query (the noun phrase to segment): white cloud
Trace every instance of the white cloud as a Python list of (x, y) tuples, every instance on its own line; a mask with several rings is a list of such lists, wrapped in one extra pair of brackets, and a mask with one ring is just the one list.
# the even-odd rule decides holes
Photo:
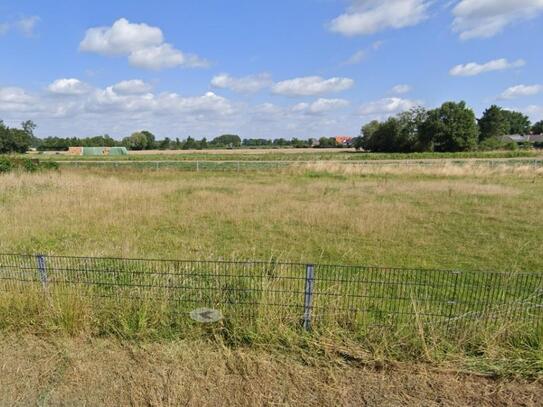
[(517, 22), (535, 17), (543, 11), (543, 0), (461, 0), (453, 9), (454, 20), (453, 23), (453, 30), (460, 34), (460, 38), (465, 40), (473, 38), (489, 38), (499, 33), (507, 26)]
[(0, 89), (0, 111), (9, 112), (25, 112), (31, 110), (35, 101), (35, 98), (26, 93), (24, 89), (16, 87), (5, 87)]
[(113, 23), (112, 27), (97, 27), (88, 29), (79, 47), (81, 51), (96, 53), (108, 56), (128, 56), (129, 61), (132, 65), (146, 69), (156, 70), (180, 66), (193, 67), (207, 67), (208, 62), (195, 55), (185, 54), (170, 44), (164, 42), (163, 32), (157, 27), (153, 27), (143, 23), (138, 24), (130, 23), (126, 18), (121, 18)]
[(118, 94), (128, 94), (126, 95), (135, 94), (142, 94), (150, 92), (152, 90), (152, 86), (139, 79), (129, 80), (122, 81), (112, 86), (113, 91)]
[(543, 92), (543, 85), (518, 85), (507, 88), (500, 96), (503, 99), (512, 99), (525, 96), (532, 96)]
[(0, 23), (0, 35), (6, 34), (11, 30), (17, 31), (26, 37), (30, 37), (34, 36), (34, 31), (37, 24), (40, 20), (40, 17), (36, 16), (31, 16), (29, 17), (23, 17), (17, 20), (9, 22)]
[(364, 35), (368, 35), (391, 28), (397, 29), (415, 25), (428, 18), (428, 9), (431, 3), (429, 0), (353, 0), (352, 6), (343, 14), (332, 20), (329, 26), (330, 30), (347, 36)]
[(329, 136), (337, 133), (356, 134), (360, 123), (360, 117), (353, 115), (348, 100), (317, 98), (302, 106), (263, 103), (256, 106), (242, 102), (235, 102), (214, 92), (197, 95), (183, 95), (173, 92), (156, 92), (146, 83), (135, 78), (101, 88), (88, 84), (88, 93), (58, 96), (45, 89), (33, 95), (20, 88), (0, 88), (0, 116), (10, 126), (17, 126), (22, 120), (31, 119), (38, 124), (39, 137), (56, 136), (86, 136), (107, 133), (117, 138), (123, 137), (138, 129), (148, 129), (160, 137), (185, 138), (189, 135), (198, 138), (205, 137), (210, 138), (221, 134), (233, 132), (244, 137), (295, 137), (299, 138)]
[(313, 114), (319, 114), (341, 109), (349, 106), (349, 102), (344, 99), (331, 99), (319, 98), (314, 102), (310, 104), (306, 103), (300, 103), (292, 107), (293, 112), (303, 112)]
[(398, 84), (391, 89), (391, 93), (396, 94), (402, 94), (409, 93), (412, 89), (413, 88), (409, 85), (405, 84)]
[(475, 76), (484, 73), (492, 71), (498, 71), (522, 67), (525, 65), (525, 61), (521, 59), (510, 63), (507, 59), (502, 58), (502, 59), (493, 60), (483, 64), (473, 62), (462, 65), (457, 65), (452, 68), (449, 72), (450, 75), (455, 76)]
[(158, 46), (143, 48), (132, 52), (128, 58), (130, 63), (134, 66), (147, 69), (156, 70), (167, 68), (172, 68), (177, 66), (196, 67), (204, 67), (208, 66), (208, 62), (195, 55), (186, 55), (176, 49), (171, 45), (166, 43)]
[(543, 105), (529, 105), (529, 106), (523, 109), (516, 109), (514, 110), (520, 111), (526, 114), (530, 117), (532, 121), (536, 122), (537, 121), (542, 120), (543, 116)]
[(345, 64), (350, 65), (354, 65), (359, 63), (363, 61), (367, 56), (367, 52), (364, 50), (359, 50), (352, 54), (345, 62)]
[(395, 97), (385, 98), (375, 101), (367, 103), (361, 106), (359, 110), (359, 113), (364, 116), (385, 116), (391, 115), (405, 111), (417, 106), (421, 104), (420, 102), (412, 100)]
[(33, 16), (29, 17), (24, 17), (15, 22), (15, 25), (18, 30), (24, 35), (30, 37), (34, 35), (34, 30), (37, 24), (40, 20), (41, 19), (37, 16)]
[(148, 26), (146, 23), (138, 24), (130, 23), (126, 18), (121, 18), (113, 23), (112, 27), (98, 27), (87, 29), (84, 39), (80, 42), (80, 50), (87, 52), (91, 52), (106, 55), (125, 55), (144, 48), (161, 45), (164, 41), (163, 35), (160, 28)]
[(340, 92), (349, 89), (354, 85), (354, 80), (347, 78), (342, 78), (336, 77), (327, 79), (317, 76), (311, 76), (307, 77), (301, 77), (283, 81), (276, 83), (272, 88), (273, 93), (288, 96), (309, 96), (335, 92)]
[(52, 93), (60, 95), (80, 95), (89, 92), (90, 88), (87, 84), (77, 79), (73, 78), (56, 79), (56, 80), (48, 86), (48, 90)]
[(237, 78), (231, 76), (225, 73), (212, 77), (211, 85), (217, 88), (226, 88), (241, 93), (251, 93), (256, 92), (269, 86), (272, 84), (271, 75), (264, 73)]

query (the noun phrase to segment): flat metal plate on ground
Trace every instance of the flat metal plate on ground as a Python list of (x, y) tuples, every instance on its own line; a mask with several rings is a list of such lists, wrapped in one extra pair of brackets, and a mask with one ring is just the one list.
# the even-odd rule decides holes
[(223, 319), (223, 315), (222, 315), (221, 311), (215, 309), (207, 308), (199, 308), (190, 312), (190, 317), (195, 321), (203, 323), (211, 323), (216, 322)]

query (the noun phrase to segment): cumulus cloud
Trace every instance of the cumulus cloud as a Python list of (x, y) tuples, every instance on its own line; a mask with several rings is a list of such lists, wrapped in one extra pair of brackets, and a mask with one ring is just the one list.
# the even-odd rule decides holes
[(493, 60), (483, 64), (473, 62), (462, 65), (462, 64), (454, 66), (449, 72), (451, 76), (475, 76), (484, 73), (494, 71), (498, 71), (522, 67), (525, 65), (525, 61), (521, 59), (516, 61), (510, 62), (506, 59), (502, 58), (502, 59)]
[(510, 87), (503, 92), (500, 97), (503, 99), (512, 99), (520, 97), (528, 96), (532, 96), (543, 92), (543, 85), (524, 85), (520, 84), (522, 85), (518, 85)]
[(453, 30), (459, 34), (461, 39), (467, 40), (473, 38), (488, 38), (494, 36), (502, 31), (506, 27), (514, 23), (536, 17), (543, 12), (543, 0), (461, 0), (453, 9), (454, 20), (453, 23)]
[(391, 93), (396, 94), (402, 94), (409, 93), (412, 89), (413, 88), (409, 85), (405, 84), (398, 84), (391, 89)]
[(391, 115), (405, 111), (417, 106), (421, 104), (420, 102), (412, 100), (395, 97), (385, 98), (375, 101), (367, 103), (361, 106), (359, 110), (360, 115), (367, 116), (386, 116)]
[(207, 61), (195, 55), (185, 54), (168, 43), (164, 42), (164, 37), (160, 28), (150, 26), (144, 23), (137, 24), (129, 22), (126, 18), (121, 18), (113, 23), (112, 27), (95, 27), (87, 30), (84, 38), (79, 45), (80, 51), (95, 53), (108, 56), (127, 56), (130, 63), (134, 66), (146, 69), (158, 70), (180, 66), (193, 67), (204, 67), (208, 65)]
[(335, 92), (340, 92), (349, 89), (354, 85), (354, 81), (349, 78), (343, 78), (335, 77), (327, 79), (317, 76), (311, 76), (307, 77), (301, 77), (283, 81), (276, 83), (272, 88), (273, 93), (288, 96), (310, 96)]
[(217, 88), (230, 89), (236, 92), (243, 93), (253, 93), (263, 89), (271, 85), (272, 81), (270, 74), (264, 73), (237, 78), (233, 77), (228, 74), (223, 73), (212, 78), (211, 85)]
[(353, 114), (346, 99), (318, 98), (305, 104), (282, 105), (270, 103), (263, 103), (256, 106), (246, 103), (233, 101), (214, 92), (192, 95), (184, 95), (170, 91), (158, 92), (153, 90), (151, 86), (140, 79), (125, 80), (105, 87), (98, 87), (87, 83), (88, 91), (84, 93), (78, 90), (79, 82), (67, 79), (54, 81), (51, 85), (57, 93), (52, 92), (47, 88), (38, 93), (32, 94), (21, 88), (12, 87), (0, 88), (0, 116), (11, 126), (29, 118), (39, 124), (39, 136), (84, 136), (103, 133), (119, 138), (144, 127), (161, 137), (210, 137), (231, 132), (236, 132), (251, 137), (318, 137), (329, 134), (358, 132), (360, 118)]
[(32, 106), (35, 101), (35, 98), (27, 93), (24, 89), (16, 87), (5, 87), (0, 89), (0, 111), (9, 112), (26, 112), (32, 109)]
[(320, 98), (312, 103), (300, 103), (294, 106), (293, 106), (292, 110), (296, 112), (303, 112), (311, 114), (319, 114), (336, 110), (344, 108), (349, 106), (349, 102), (344, 99), (330, 99)]
[(73, 78), (65, 78), (63, 79), (58, 79), (56, 80), (48, 86), (48, 90), (52, 93), (60, 95), (80, 95), (89, 92), (90, 88), (87, 84), (77, 79)]
[(152, 86), (143, 81), (138, 79), (132, 80), (127, 80), (119, 82), (112, 86), (113, 91), (118, 94), (128, 94), (126, 95), (135, 94), (142, 94), (150, 92), (152, 90)]
[(418, 24), (428, 17), (428, 11), (431, 1), (427, 0), (353, 0), (353, 3), (345, 13), (332, 20), (329, 25), (329, 29), (335, 32), (348, 36), (363, 35), (367, 35), (388, 29), (398, 29)]

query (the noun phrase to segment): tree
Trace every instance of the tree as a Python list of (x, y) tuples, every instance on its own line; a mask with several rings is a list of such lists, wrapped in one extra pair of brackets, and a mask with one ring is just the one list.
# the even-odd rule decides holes
[(141, 132), (136, 132), (131, 135), (131, 136), (124, 139), (123, 138), (123, 143), (128, 149), (133, 150), (145, 150), (147, 147), (148, 139), (146, 135)]
[(397, 151), (404, 152), (424, 151), (429, 149), (430, 146), (419, 138), (420, 129), (428, 116), (428, 112), (424, 107), (418, 106), (401, 113), (396, 117), (399, 121), (400, 129), (396, 142), (397, 146)]
[(543, 134), (543, 120), (536, 122), (532, 127), (532, 133), (537, 134)]
[(150, 150), (155, 148), (156, 147), (155, 136), (150, 132), (146, 130), (139, 132), (144, 135), (146, 139), (146, 146), (144, 149)]
[(187, 150), (192, 149), (196, 149), (200, 146), (199, 145), (193, 138), (189, 136), (185, 142), (183, 144), (182, 149)]
[(228, 147), (232, 148), (235, 147), (239, 147), (241, 144), (241, 140), (239, 136), (237, 135), (231, 135), (225, 134), (227, 135), (222, 135), (213, 139), (210, 143), (211, 145), (218, 146)]
[(478, 120), (479, 132), (479, 143), (490, 138), (494, 138), (508, 134), (510, 130), (510, 125), (504, 109), (496, 105), (493, 105), (484, 111), (482, 117)]
[(504, 110), (503, 113), (508, 123), (508, 134), (516, 134), (525, 135), (530, 133), (531, 129), (531, 122), (527, 116), (519, 112), (514, 111)]
[(25, 130), (6, 127), (2, 121), (0, 121), (0, 154), (11, 153), (25, 153), (29, 148), (31, 144), (32, 140), (28, 133)]
[(458, 103), (452, 102), (446, 102), (441, 107), (428, 112), (428, 117), (422, 125), (420, 131), (421, 141), (432, 146), (434, 151), (449, 152), (464, 151), (472, 149), (476, 146), (478, 138), (478, 127), (474, 112), (463, 101)]

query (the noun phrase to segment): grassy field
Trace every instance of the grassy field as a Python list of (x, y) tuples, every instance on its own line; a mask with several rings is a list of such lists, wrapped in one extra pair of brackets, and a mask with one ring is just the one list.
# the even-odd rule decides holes
[(0, 177), (0, 252), (42, 252), (51, 254), (196, 259), (252, 259), (409, 267), (452, 268), (475, 270), (516, 271), (540, 271), (543, 264), (541, 253), (543, 241), (543, 178), (532, 168), (510, 170), (450, 167), (438, 169), (410, 168), (357, 169), (315, 165), (304, 169), (271, 173), (255, 172), (234, 173), (116, 170), (72, 170), (35, 174), (10, 174)]
[(58, 161), (69, 160), (92, 161), (96, 160), (123, 161), (191, 161), (200, 160), (219, 161), (223, 160), (246, 161), (329, 161), (333, 160), (348, 161), (412, 160), (467, 159), (496, 159), (519, 158), (531, 158), (542, 157), (542, 152), (538, 150), (490, 151), (447, 153), (434, 153), (428, 152), (407, 154), (403, 153), (370, 153), (358, 152), (354, 149), (347, 148), (343, 149), (292, 149), (254, 149), (190, 150), (176, 150), (130, 151), (128, 156), (97, 157), (93, 156), (77, 156), (69, 155), (65, 152), (55, 152), (33, 153), (32, 155), (44, 160), (53, 160)]
[[(130, 169), (66, 169), (36, 173), (12, 173), (0, 175), (0, 253), (43, 253), (60, 255), (223, 260), (254, 259), (280, 261), (514, 272), (541, 272), (543, 264), (543, 170), (529, 166), (444, 165), (439, 167), (352, 166), (321, 162), (274, 171), (218, 172), (154, 171)], [(79, 368), (100, 349), (107, 349), (111, 358), (124, 358), (126, 340), (137, 345), (128, 354), (143, 352), (151, 359), (168, 360), (155, 368), (174, 375), (176, 359), (186, 364), (199, 363), (196, 356), (206, 358), (212, 366), (216, 357), (224, 358), (227, 367), (239, 359), (233, 374), (270, 368), (271, 387), (256, 389), (259, 399), (231, 400), (234, 405), (264, 404), (278, 401), (269, 393), (276, 391), (280, 377), (273, 376), (283, 363), (292, 364), (291, 376), (310, 373), (319, 398), (305, 401), (294, 383), (288, 400), (305, 404), (358, 403), (366, 390), (357, 389), (356, 380), (376, 381), (376, 375), (394, 382), (403, 373), (389, 367), (399, 363), (421, 363), (441, 369), (476, 371), (494, 375), (539, 377), (543, 371), (543, 345), (540, 334), (516, 332), (511, 325), (449, 339), (443, 332), (414, 325), (411, 330), (393, 333), (378, 329), (353, 335), (351, 330), (327, 329), (311, 335), (275, 323), (273, 317), (257, 321), (257, 330), (246, 330), (227, 324), (215, 329), (170, 325), (159, 303), (123, 304), (99, 308), (85, 299), (49, 300), (39, 291), (0, 298), (0, 329), (5, 338), (0, 341), (2, 356), (13, 347), (13, 336), (29, 338), (17, 352), (44, 339), (59, 351), (53, 374), (34, 397), (60, 401), (61, 394), (72, 395), (66, 376), (72, 369)], [(510, 399), (525, 402), (543, 389), (521, 383)], [(440, 390), (452, 396), (459, 391), (471, 394), (465, 386), (484, 386), (485, 382), (472, 379), (449, 389), (445, 386)], [(175, 405), (192, 394), (164, 384)], [(374, 402), (410, 404), (395, 392), (388, 401), (380, 392)], [(412, 405), (437, 403), (427, 392), (410, 401)], [(354, 370), (331, 385), (330, 377), (338, 377), (338, 366)], [(180, 354), (177, 347), (194, 347), (202, 351), (193, 355)], [(76, 341), (87, 343), (85, 356), (75, 354)], [(143, 401), (146, 394), (127, 391), (123, 396)], [(498, 399), (473, 398), (480, 405), (496, 403)], [(245, 373), (241, 382), (248, 386), (256, 386)], [(106, 359), (94, 368), (108, 370)], [(437, 380), (447, 380), (435, 373), (424, 373)], [(134, 378), (139, 385), (152, 386), (149, 382)], [(470, 404), (467, 399), (457, 398), (455, 403)], [(194, 387), (213, 398), (212, 391)], [(370, 367), (371, 375), (360, 370), (362, 366)], [(349, 395), (336, 393), (344, 386)], [(168, 405), (155, 400), (150, 405)], [(225, 399), (234, 397), (223, 390)], [(113, 343), (120, 337), (120, 349)]]

